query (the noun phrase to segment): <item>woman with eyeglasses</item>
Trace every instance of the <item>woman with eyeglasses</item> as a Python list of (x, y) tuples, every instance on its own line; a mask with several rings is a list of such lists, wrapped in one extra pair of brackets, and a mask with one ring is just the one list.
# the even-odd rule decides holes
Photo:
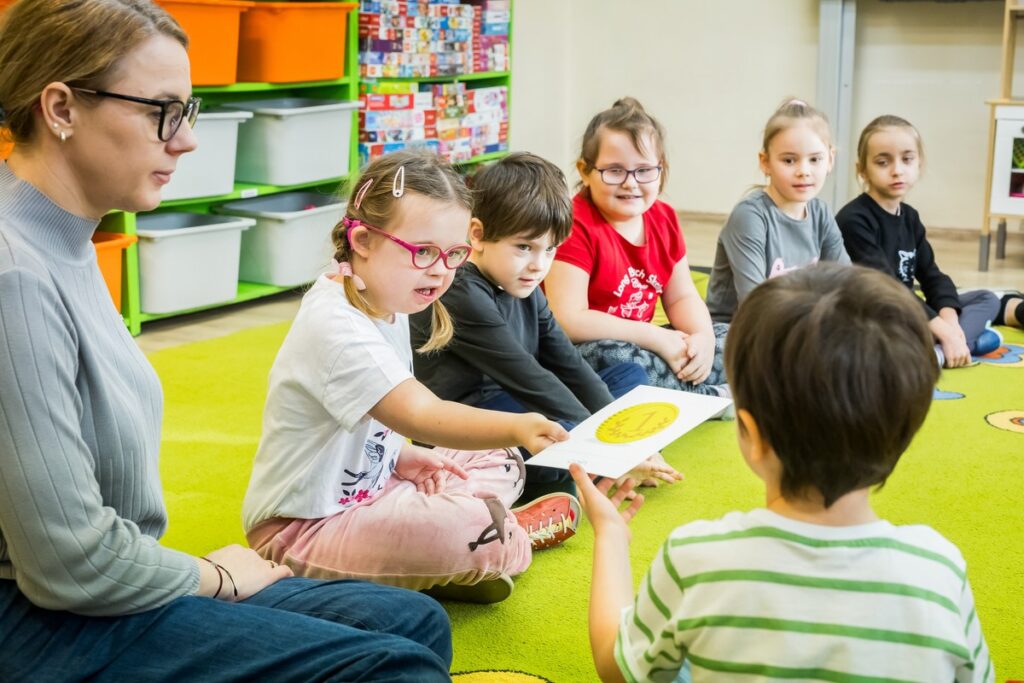
[[(674, 208), (659, 199), (668, 171), (663, 127), (633, 98), (624, 98), (593, 117), (586, 130), (577, 167), (581, 180), (581, 190), (574, 199), (574, 225), (569, 239), (560, 246), (544, 286), (553, 313), (589, 363), (598, 371), (622, 362), (637, 362), (646, 368), (651, 385), (709, 395), (729, 396), (722, 359), (727, 325), (714, 323), (691, 278), (683, 236)], [(659, 298), (671, 325), (663, 327), (651, 324)]]
[(6, 680), (240, 680), (447, 681), (452, 646), (447, 616), (434, 601), (415, 593), (361, 582), (326, 582), (291, 577), (292, 571), (236, 544), (196, 557), (158, 544), (167, 524), (158, 468), (162, 396), (157, 376), (128, 334), (107, 293), (89, 238), (109, 210), (143, 211), (155, 208), (180, 156), (197, 148), (193, 125), (200, 102), (191, 96), (187, 38), (173, 18), (147, 0), (19, 0), (0, 18), (0, 122), (17, 144), (6, 164), (0, 162), (0, 677)]

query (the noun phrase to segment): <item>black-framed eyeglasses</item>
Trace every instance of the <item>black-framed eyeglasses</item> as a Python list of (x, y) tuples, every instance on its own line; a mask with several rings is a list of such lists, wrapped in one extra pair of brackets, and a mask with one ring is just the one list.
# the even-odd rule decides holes
[(645, 184), (655, 182), (660, 178), (662, 166), (649, 166), (647, 167), (640, 167), (630, 170), (619, 167), (597, 168), (593, 169), (599, 172), (601, 179), (605, 184), (612, 185), (623, 185), (631, 174), (638, 184)]
[(160, 108), (160, 119), (158, 125), (158, 139), (163, 142), (170, 141), (177, 132), (183, 121), (187, 121), (190, 127), (194, 127), (200, 110), (201, 98), (195, 97), (189, 97), (185, 102), (175, 99), (159, 100), (126, 95), (110, 92), (71, 86), (73, 90), (93, 95), (123, 100), (143, 104)]

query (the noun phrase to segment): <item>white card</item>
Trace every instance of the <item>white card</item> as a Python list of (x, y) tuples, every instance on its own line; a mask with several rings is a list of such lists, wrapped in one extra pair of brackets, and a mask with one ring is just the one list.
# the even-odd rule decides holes
[(676, 390), (645, 386), (634, 389), (591, 416), (571, 430), (569, 439), (552, 445), (528, 460), (526, 465), (543, 466), (567, 469), (572, 462), (579, 463), (589, 473), (618, 479), (651, 455), (703, 422), (720, 414), (731, 405), (732, 399), (700, 395)]

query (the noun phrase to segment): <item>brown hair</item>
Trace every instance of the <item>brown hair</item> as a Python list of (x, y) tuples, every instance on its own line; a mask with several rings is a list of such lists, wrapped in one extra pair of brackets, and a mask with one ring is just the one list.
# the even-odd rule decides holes
[(534, 239), (550, 233), (554, 244), (560, 244), (568, 238), (572, 227), (573, 213), (565, 177), (561, 170), (551, 162), (529, 152), (516, 152), (482, 168), (472, 179), (473, 215), (483, 223), (483, 240), (493, 242), (507, 237), (518, 236)]
[(792, 127), (796, 121), (805, 120), (830, 150), (833, 148), (831, 134), (827, 117), (821, 112), (802, 100), (791, 98), (783, 102), (770, 117), (764, 128), (762, 147), (762, 152), (767, 155), (771, 140), (780, 133)]
[(769, 280), (757, 287), (740, 305), (729, 329), (724, 360), (736, 408), (749, 411), (782, 464), (781, 493), (787, 500), (819, 490), (827, 507), (851, 491), (884, 483), (926, 416), (939, 370), (926, 317), (914, 296), (894, 278), (866, 267), (821, 263)]
[(868, 145), (871, 137), (877, 132), (885, 128), (903, 128), (909, 131), (916, 144), (919, 158), (923, 158), (923, 144), (919, 131), (907, 120), (895, 115), (882, 115), (869, 122), (860, 135), (857, 145), (857, 174), (864, 174), (867, 164)]
[[(360, 221), (384, 230), (389, 230), (402, 198), (395, 196), (398, 186), (404, 187), (404, 193), (416, 193), (433, 200), (452, 203), (471, 211), (472, 203), (471, 195), (462, 178), (448, 163), (430, 151), (413, 149), (395, 152), (373, 160), (352, 185), (346, 211), (346, 218)], [(453, 326), (451, 318), (439, 298), (432, 303), (432, 332), (430, 338), (417, 351), (423, 353), (443, 348), (453, 337)], [(388, 314), (377, 310), (363, 297), (350, 278), (344, 278), (344, 287), (349, 303), (369, 317), (386, 318)], [(340, 221), (332, 230), (332, 240), (336, 250), (335, 259), (340, 262), (349, 261), (351, 250), (344, 221)]]
[(103, 89), (112, 78), (123, 58), (148, 38), (158, 35), (169, 36), (187, 49), (188, 39), (178, 23), (165, 11), (148, 0), (20, 0), (6, 10), (0, 20), (0, 125), (6, 127), (15, 142), (24, 143), (32, 139), (34, 124), (33, 110), (45, 85), (56, 81), (91, 89)]
[[(606, 129), (628, 134), (636, 150), (642, 154), (653, 152), (662, 168), (659, 186), (659, 191), (663, 190), (668, 176), (669, 166), (665, 151), (665, 131), (659, 122), (647, 112), (637, 100), (631, 97), (625, 97), (616, 101), (610, 108), (600, 112), (591, 119), (583, 135), (580, 157), (584, 164), (584, 172), (588, 173), (594, 169), (600, 149), (601, 132)], [(645, 149), (644, 138), (649, 134), (654, 150)]]

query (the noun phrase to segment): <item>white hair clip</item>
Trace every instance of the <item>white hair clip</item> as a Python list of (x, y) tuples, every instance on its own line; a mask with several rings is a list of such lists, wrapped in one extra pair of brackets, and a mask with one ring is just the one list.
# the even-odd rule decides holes
[(400, 198), (404, 195), (405, 187), (405, 178), (404, 165), (398, 168), (395, 174), (393, 181), (392, 195), (396, 198)]

